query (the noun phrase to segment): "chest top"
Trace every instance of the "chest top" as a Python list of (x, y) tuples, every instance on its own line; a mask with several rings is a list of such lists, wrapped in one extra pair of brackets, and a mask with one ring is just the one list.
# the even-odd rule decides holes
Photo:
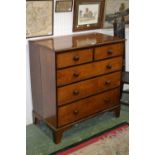
[(54, 52), (61, 52), (69, 50), (78, 49), (82, 48), (91, 47), (108, 44), (114, 43), (118, 43), (123, 41), (125, 40), (117, 37), (107, 35), (100, 33), (88, 33), (86, 34), (70, 35), (55, 37), (50, 38), (46, 39), (31, 41), (30, 42), (38, 45), (46, 47), (52, 50), (54, 50)]

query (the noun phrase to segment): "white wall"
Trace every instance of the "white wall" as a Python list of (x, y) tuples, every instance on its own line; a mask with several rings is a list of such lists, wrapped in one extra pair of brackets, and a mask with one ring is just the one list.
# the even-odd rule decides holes
[[(72, 20), (73, 12), (68, 12), (66, 13), (54, 13), (54, 36), (63, 35), (72, 34), (72, 25), (73, 21)], [(26, 93), (26, 123), (27, 125), (32, 123), (32, 101), (31, 88), (30, 75), (29, 60), (29, 56), (28, 41), (26, 41), (26, 74)], [(128, 65), (129, 55), (128, 47), (129, 31), (127, 27), (126, 32), (126, 40), (127, 38), (126, 45), (126, 70), (129, 70), (129, 63)], [(113, 35), (113, 33), (112, 29), (101, 29), (99, 30), (95, 30), (95, 31), (106, 34)], [(86, 32), (82, 32), (80, 33), (84, 33)], [(32, 39), (36, 39), (38, 38), (34, 38)]]

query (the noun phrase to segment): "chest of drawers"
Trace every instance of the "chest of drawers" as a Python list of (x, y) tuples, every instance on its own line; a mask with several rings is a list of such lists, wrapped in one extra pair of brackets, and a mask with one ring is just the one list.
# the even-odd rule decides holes
[(87, 33), (89, 34), (74, 35), (57, 37), (33, 41), (29, 41), (30, 53), (30, 60), (31, 82), (32, 89), (33, 109), (33, 118), (35, 124), (39, 120), (43, 121), (54, 130), (54, 139), (55, 143), (60, 143), (62, 135), (65, 130), (76, 123), (94, 116), (102, 112), (113, 111), (116, 117), (118, 117), (120, 112), (120, 88), (122, 69), (124, 46), (124, 40), (119, 38), (97, 33)]

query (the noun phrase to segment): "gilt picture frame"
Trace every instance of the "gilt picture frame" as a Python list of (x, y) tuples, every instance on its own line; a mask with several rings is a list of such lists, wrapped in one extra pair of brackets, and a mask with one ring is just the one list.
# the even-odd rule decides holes
[(56, 1), (55, 10), (55, 12), (59, 13), (60, 12), (71, 12), (72, 11), (73, 1), (74, 0), (59, 0), (61, 1)]
[(49, 36), (53, 35), (53, 21), (54, 15), (53, 17), (54, 11), (54, 1), (52, 0), (26, 0), (26, 38), (41, 37), (45, 36)]
[(73, 32), (80, 31), (91, 30), (95, 29), (99, 29), (103, 27), (103, 20), (104, 8), (105, 0), (76, 0), (74, 3), (74, 7), (73, 24)]

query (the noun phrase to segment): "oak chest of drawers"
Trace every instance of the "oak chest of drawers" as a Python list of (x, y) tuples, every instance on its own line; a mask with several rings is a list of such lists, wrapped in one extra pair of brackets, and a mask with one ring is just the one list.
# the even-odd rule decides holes
[(97, 33), (87, 33), (89, 34), (74, 35), (57, 37), (29, 42), (30, 52), (30, 60), (31, 82), (32, 89), (33, 109), (34, 124), (39, 120), (43, 120), (47, 125), (53, 129), (54, 133), (55, 143), (60, 143), (63, 132), (69, 127), (80, 121), (87, 119), (94, 116), (99, 113), (107, 111), (113, 111), (116, 117), (118, 117), (120, 112), (120, 88), (122, 67), (124, 48), (124, 40), (119, 38)]

